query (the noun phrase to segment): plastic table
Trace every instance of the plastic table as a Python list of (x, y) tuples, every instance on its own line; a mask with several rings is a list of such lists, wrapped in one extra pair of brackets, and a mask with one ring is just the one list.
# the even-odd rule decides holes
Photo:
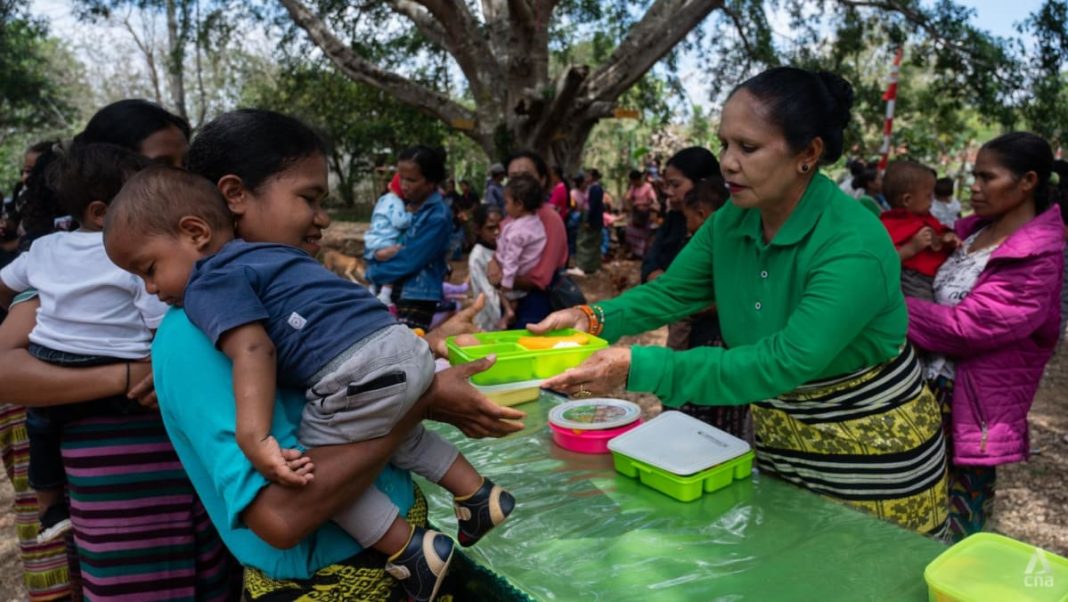
[[(610, 455), (584, 456), (554, 446), (545, 420), (550, 407), (563, 399), (544, 392), (538, 401), (518, 406), (528, 414), (525, 431), (497, 440), (468, 440), (454, 428), (442, 425), (430, 427), (452, 440), (481, 472), (512, 491), (518, 499), (517, 510), (509, 520), (464, 554), (477, 565), (506, 581), (482, 598), (531, 598), (539, 600), (792, 601), (927, 601), (923, 570), (945, 548), (943, 544), (760, 473), (688, 504), (674, 500), (614, 471)], [(447, 533), (456, 533), (449, 495), (436, 486), (420, 482), (430, 504), (430, 519)]]

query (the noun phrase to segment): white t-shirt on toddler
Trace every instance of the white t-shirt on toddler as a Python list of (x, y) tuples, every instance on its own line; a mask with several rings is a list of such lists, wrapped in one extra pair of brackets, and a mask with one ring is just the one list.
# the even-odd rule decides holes
[(31, 342), (56, 350), (74, 354), (111, 357), (122, 359), (139, 359), (149, 356), (153, 331), (167, 311), (167, 306), (145, 290), (141, 279), (113, 264), (106, 255), (101, 232), (55, 232), (35, 240), (28, 252), (22, 254), (0, 271), (0, 281), (14, 291), (37, 289), (41, 303), (35, 327), (29, 336)]

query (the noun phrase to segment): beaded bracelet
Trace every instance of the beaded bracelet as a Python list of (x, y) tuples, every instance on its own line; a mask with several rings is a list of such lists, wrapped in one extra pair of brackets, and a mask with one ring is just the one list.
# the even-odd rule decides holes
[(588, 332), (596, 336), (602, 332), (603, 328), (603, 310), (597, 306), (592, 307), (588, 305), (580, 305), (579, 308), (587, 317), (589, 324)]

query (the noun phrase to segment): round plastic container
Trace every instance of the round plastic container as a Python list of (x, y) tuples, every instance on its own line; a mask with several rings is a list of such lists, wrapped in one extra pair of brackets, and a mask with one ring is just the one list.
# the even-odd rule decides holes
[(567, 450), (587, 454), (609, 454), (608, 443), (611, 439), (640, 425), (640, 407), (628, 401), (604, 398), (593, 398), (567, 402), (553, 408), (549, 415), (549, 424), (554, 443)]

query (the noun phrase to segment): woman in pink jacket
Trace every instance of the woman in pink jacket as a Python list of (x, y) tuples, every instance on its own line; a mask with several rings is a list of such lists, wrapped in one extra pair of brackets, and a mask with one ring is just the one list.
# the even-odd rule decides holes
[(1052, 355), (1058, 338), (1065, 232), (1058, 206), (1050, 204), (1049, 180), (1054, 156), (1047, 141), (1031, 133), (1015, 132), (993, 139), (981, 148), (974, 167), (971, 203), (976, 215), (957, 222), (955, 228), (963, 244), (941, 267), (934, 281), (935, 303), (907, 298), (910, 316), (909, 339), (930, 354), (926, 375), (942, 402), (950, 453), (950, 528), (958, 539), (981, 530), (992, 512), (997, 465), (1026, 460), (1029, 450), (1027, 415), (1045, 366)]

